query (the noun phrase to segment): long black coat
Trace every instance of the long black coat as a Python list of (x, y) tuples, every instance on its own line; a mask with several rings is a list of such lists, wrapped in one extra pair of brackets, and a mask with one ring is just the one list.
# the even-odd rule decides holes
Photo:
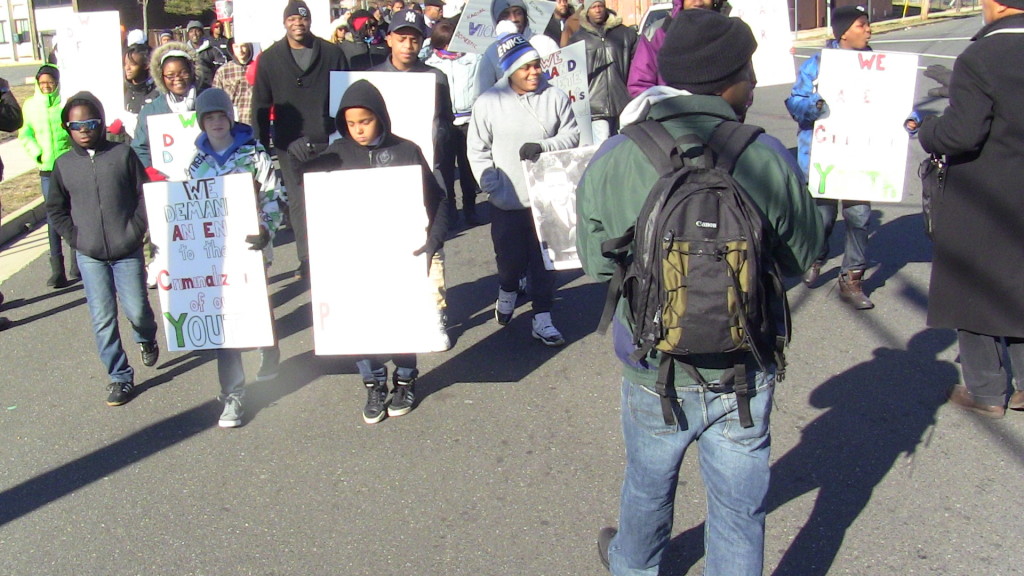
[(986, 335), (1024, 337), (1024, 97), (1024, 34), (999, 32), (1011, 28), (1024, 29), (1024, 14), (1005, 17), (983, 28), (956, 61), (950, 85), (950, 104), (941, 117), (926, 119), (920, 127), (919, 138), (925, 151), (947, 155), (950, 163), (945, 191), (934, 204), (935, 244), (928, 309), (928, 326), (962, 329)]

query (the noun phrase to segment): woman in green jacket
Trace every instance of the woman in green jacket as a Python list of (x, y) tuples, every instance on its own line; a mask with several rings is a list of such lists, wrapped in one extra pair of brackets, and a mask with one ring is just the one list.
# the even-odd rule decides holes
[[(61, 125), (61, 100), (59, 88), (59, 71), (55, 66), (47, 64), (40, 67), (36, 75), (36, 90), (35, 95), (27, 99), (23, 106), (24, 124), (19, 133), (19, 139), (29, 157), (34, 159), (39, 170), (42, 192), (44, 199), (48, 196), (50, 175), (53, 168), (54, 161), (71, 147), (68, 134)], [(64, 270), (64, 259), (61, 240), (51, 224), (49, 228), (49, 236), (51, 275), (47, 282), (47, 287), (60, 288), (67, 286), (69, 282)], [(80, 279), (74, 250), (69, 255), (71, 262), (69, 274), (72, 280)]]

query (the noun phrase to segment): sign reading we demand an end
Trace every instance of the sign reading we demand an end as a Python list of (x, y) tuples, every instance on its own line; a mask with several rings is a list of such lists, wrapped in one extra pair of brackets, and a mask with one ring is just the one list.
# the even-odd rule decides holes
[(169, 351), (268, 346), (274, 343), (262, 252), (250, 250), (245, 236), (259, 233), (255, 198), (251, 175), (235, 174), (222, 177), (175, 182), (156, 182), (143, 185), (152, 242), (158, 250), (151, 266), (156, 266), (158, 291)]
[(901, 202), (904, 188), (909, 137), (902, 125), (913, 106), (918, 60), (917, 55), (879, 52), (830, 49), (822, 51), (817, 90), (826, 103), (826, 114), (814, 124), (808, 179), (811, 195), (820, 198), (882, 202)]

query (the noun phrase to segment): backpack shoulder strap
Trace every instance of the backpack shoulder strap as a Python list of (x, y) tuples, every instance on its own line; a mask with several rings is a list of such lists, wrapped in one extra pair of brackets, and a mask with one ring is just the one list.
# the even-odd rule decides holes
[(654, 167), (660, 176), (665, 176), (674, 172), (682, 167), (683, 163), (675, 140), (671, 135), (659, 122), (652, 120), (647, 120), (642, 122), (628, 126), (622, 130), (623, 134), (635, 142)]
[(727, 120), (722, 122), (713, 130), (707, 145), (713, 150), (716, 155), (715, 166), (730, 173), (734, 170), (736, 162), (749, 145), (753, 143), (764, 132), (763, 128), (757, 126), (744, 124), (736, 121)]

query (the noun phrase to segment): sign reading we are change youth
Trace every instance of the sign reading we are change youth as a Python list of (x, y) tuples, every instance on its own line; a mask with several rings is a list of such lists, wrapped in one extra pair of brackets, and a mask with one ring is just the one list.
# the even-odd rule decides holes
[(808, 178), (811, 195), (820, 198), (882, 202), (901, 202), (904, 187), (909, 137), (903, 126), (907, 113), (913, 106), (917, 71), (918, 55), (909, 54), (830, 49), (822, 51), (817, 90), (825, 102), (826, 112), (814, 125)]
[[(436, 289), (428, 277), (427, 255), (412, 255), (426, 240), (427, 217), (423, 201), (423, 174), (419, 165), (304, 174), (310, 260), (310, 277), (315, 351), (317, 355), (385, 354), (442, 351), (448, 346), (435, 299)], [(339, 259), (338, 246), (346, 246), (343, 262)]]
[(201, 132), (194, 112), (172, 113), (147, 116), (152, 166), (171, 180), (181, 180), (186, 178), (188, 167), (195, 155), (195, 141)]
[(152, 264), (157, 270), (157, 286), (168, 348), (173, 351), (225, 348), (246, 348), (272, 345), (274, 341), (262, 252), (251, 250), (244, 237), (260, 232), (251, 175), (235, 174), (222, 177), (175, 182), (157, 182), (145, 184), (144, 189), (151, 238), (158, 251)]
[[(454, 52), (469, 52), (483, 54), (496, 38), (495, 28), (496, 24), (492, 16), (492, 0), (468, 0), (449, 44), (448, 50)], [(535, 33), (542, 33), (550, 19), (555, 7), (555, 3), (548, 0), (523, 0), (527, 8), (527, 14), (530, 29)]]

